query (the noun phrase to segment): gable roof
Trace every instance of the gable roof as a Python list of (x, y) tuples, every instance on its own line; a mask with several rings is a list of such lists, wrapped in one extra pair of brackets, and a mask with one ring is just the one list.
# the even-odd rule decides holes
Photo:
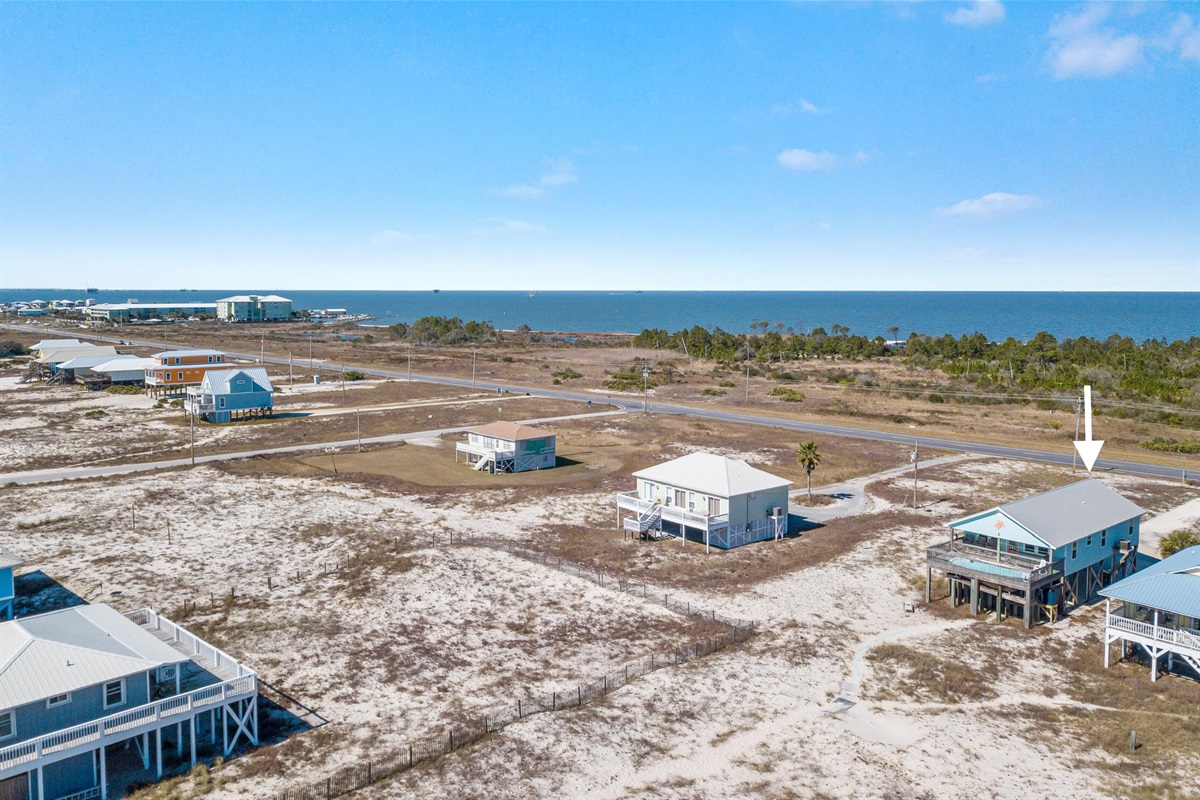
[(136, 355), (108, 354), (101, 353), (75, 357), (58, 365), (60, 369), (74, 370), (87, 368), (95, 371), (95, 367), (111, 362), (126, 361), (141, 361)]
[(42, 356), (36, 359), (38, 363), (43, 364), (57, 365), (71, 360), (75, 358), (91, 356), (104, 356), (111, 358), (117, 355), (115, 347), (111, 346), (97, 346), (85, 344), (77, 347), (50, 349), (45, 350)]
[(792, 482), (751, 466), (744, 461), (709, 453), (697, 452), (635, 472), (635, 477), (725, 498), (775, 488), (791, 486)]
[(467, 429), (468, 432), (510, 441), (524, 441), (534, 439), (545, 438), (556, 435), (553, 430), (542, 429), (507, 421), (498, 421)]
[(142, 371), (149, 367), (153, 367), (157, 364), (153, 358), (146, 358), (129, 355), (118, 355), (117, 357), (92, 367), (92, 372), (103, 373), (111, 373), (133, 371)]
[(264, 367), (248, 367), (219, 370), (210, 370), (205, 373), (202, 385), (214, 394), (229, 394), (231, 390), (230, 382), (239, 374), (247, 376), (255, 383), (258, 390), (268, 392), (273, 392), (273, 386)]
[(1181, 551), (1098, 591), (1103, 596), (1192, 617), (1200, 617), (1200, 544)]
[(186, 661), (186, 657), (106, 604), (71, 608), (13, 621), (0, 623), (0, 709), (8, 709), (128, 676), (161, 666)]
[(1081, 538), (1140, 516), (1145, 511), (1093, 477), (947, 523), (949, 528), (964, 528), (973, 520), (999, 512), (1053, 548), (1062, 547)]
[(74, 347), (84, 346), (86, 344), (77, 339), (48, 339), (37, 342), (29, 347), (29, 351), (39, 351), (43, 349), (48, 349)]

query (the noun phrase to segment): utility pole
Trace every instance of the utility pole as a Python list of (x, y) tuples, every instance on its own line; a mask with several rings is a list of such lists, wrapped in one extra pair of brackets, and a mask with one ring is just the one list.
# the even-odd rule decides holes
[(408, 347), (408, 381), (411, 382), (412, 380), (412, 347), (410, 344)]
[(310, 369), (310, 373), (314, 372), (313, 371), (313, 360), (312, 345), (312, 341), (310, 337), (308, 344), (309, 344), (309, 353)]
[(341, 379), (342, 401), (343, 406), (346, 402), (345, 373), (344, 362), (340, 365), (341, 373)]
[(912, 452), (913, 470), (914, 468), (913, 477), (913, 509), (918, 508), (918, 472), (919, 450), (919, 440), (914, 440), (914, 449)]
[[(1074, 440), (1079, 441), (1079, 433), (1080, 423), (1083, 407), (1083, 402), (1081, 398), (1077, 398), (1075, 403), (1077, 415)], [(1072, 472), (1077, 471), (1077, 466), (1078, 452), (1074, 447), (1072, 453), (1073, 453)]]
[(294, 384), (294, 380), (293, 361), (291, 352), (289, 350), (289, 385)]
[(356, 417), (357, 439), (357, 450), (361, 453), (361, 422), (360, 409), (356, 408)]
[(472, 353), (472, 389), (474, 390), (476, 387), (476, 359), (477, 351), (473, 350)]
[(265, 364), (265, 332), (260, 332), (260, 364)]
[(651, 371), (648, 365), (644, 365), (641, 370), (644, 380), (644, 389), (643, 396), (644, 414), (648, 414), (648, 377)]
[(750, 370), (750, 366), (747, 362), (746, 376), (745, 391), (746, 401), (749, 402), (749, 390)]
[(189, 411), (189, 419), (191, 459), (191, 465), (195, 467), (195, 444), (194, 433), (195, 411), (194, 404)]

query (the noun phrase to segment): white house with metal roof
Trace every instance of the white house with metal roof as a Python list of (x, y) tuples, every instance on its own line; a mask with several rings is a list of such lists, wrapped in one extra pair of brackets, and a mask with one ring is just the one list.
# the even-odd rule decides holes
[(145, 358), (128, 355), (121, 355), (116, 358), (91, 367), (92, 374), (107, 381), (111, 384), (144, 384), (146, 369), (153, 368), (156, 363), (153, 358)]
[(273, 409), (273, 386), (264, 367), (249, 367), (206, 371), (199, 386), (188, 386), (184, 407), (187, 413), (196, 415), (203, 421), (217, 423), (229, 422), (233, 420), (269, 416)]
[(949, 582), (951, 606), (969, 602), (973, 614), (986, 609), (1000, 617), (1021, 614), (1027, 627), (1044, 618), (1055, 622), (1065, 600), (1077, 607), (1093, 598), (1097, 590), (1136, 570), (1140, 518), (1144, 510), (1095, 479), (1091, 478), (949, 522), (950, 540), (927, 549), (926, 602), (931, 600), (933, 571), (945, 572)]
[(286, 320), (292, 317), (292, 300), (276, 295), (240, 295), (218, 299), (216, 305), (217, 319), (234, 322), (256, 322)]
[(203, 755), (229, 755), (242, 739), (257, 745), (257, 673), (225, 653), (148, 609), (123, 615), (105, 604), (77, 607), (0, 623), (0, 797), (37, 800), (107, 798), (110, 778), (120, 774), (124, 781), (160, 779), (166, 770), (185, 769)]
[(556, 467), (556, 434), (551, 431), (506, 421), (497, 421), (480, 426), (467, 429), (468, 441), (456, 443), (456, 464), (460, 453), (464, 456), (466, 463), (476, 470), (493, 472), (518, 472)]
[(707, 550), (710, 546), (727, 549), (758, 541), (781, 538), (787, 533), (788, 489), (793, 482), (751, 466), (744, 461), (710, 453), (697, 452), (635, 472), (637, 490), (619, 493), (617, 497), (617, 523), (627, 532), (646, 537), (678, 536), (684, 544), (688, 538), (704, 542)]
[(14, 569), (24, 563), (20, 557), (3, 548), (0, 548), (0, 620), (12, 619), (14, 614), (15, 584)]
[(1151, 658), (1151, 681), (1157, 681), (1160, 660), (1166, 655), (1168, 671), (1184, 663), (1200, 679), (1200, 546), (1193, 546), (1166, 558), (1101, 590), (1100, 594), (1106, 598), (1104, 665), (1107, 669), (1110, 664), (1110, 647), (1115, 642), (1121, 642), (1122, 656), (1132, 647), (1141, 647)]
[(41, 357), (51, 350), (60, 349), (85, 347), (91, 343), (85, 343), (77, 339), (49, 339), (40, 341), (28, 347), (30, 351), (36, 357)]

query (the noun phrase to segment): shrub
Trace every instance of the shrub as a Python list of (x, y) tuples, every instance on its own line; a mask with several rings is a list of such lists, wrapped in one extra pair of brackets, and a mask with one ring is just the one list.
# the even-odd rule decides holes
[(22, 344), (14, 340), (0, 340), (0, 355), (6, 356), (21, 355), (25, 355), (30, 351)]
[(367, 377), (362, 372), (352, 370), (344, 372), (344, 380), (353, 382), (363, 380)]
[(102, 409), (93, 409), (85, 412), (84, 416), (88, 418), (94, 419), (102, 417), (107, 416), (107, 412)]
[(718, 387), (729, 388), (733, 388), (737, 385), (733, 382), (728, 380), (724, 380), (718, 383)]
[(583, 377), (582, 374), (570, 368), (558, 371), (555, 371), (551, 373), (554, 378), (562, 380), (566, 380)]
[(801, 402), (805, 399), (804, 394), (790, 387), (779, 386), (772, 389), (768, 394), (783, 401), (792, 403)]
[(940, 394), (936, 393), (931, 393), (928, 397), (929, 402), (941, 404), (946, 402), (945, 397)]
[(1187, 454), (1195, 454), (1200, 453), (1200, 440), (1185, 440), (1181, 441), (1170, 438), (1156, 437), (1147, 441), (1141, 442), (1140, 446), (1154, 451)]
[(702, 396), (711, 396), (713, 397), (726, 395), (726, 392), (719, 389), (710, 388), (706, 388), (701, 391)]
[(114, 385), (107, 387), (106, 392), (118, 395), (135, 395), (143, 393), (143, 389), (137, 386), (131, 385)]
[(1196, 545), (1200, 545), (1200, 536), (1187, 530), (1180, 529), (1174, 531), (1166, 536), (1161, 540), (1160, 547), (1161, 553), (1164, 558), (1168, 557), (1180, 551)]
[(1059, 420), (1050, 420), (1046, 423), (1051, 429), (1058, 430), (1063, 427), (1063, 423)]
[(562, 385), (562, 381), (560, 378), (556, 377), (552, 379), (551, 384), (554, 385)]

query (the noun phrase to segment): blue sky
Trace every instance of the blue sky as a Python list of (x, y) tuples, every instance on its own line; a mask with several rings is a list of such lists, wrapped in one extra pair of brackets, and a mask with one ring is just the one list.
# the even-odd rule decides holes
[(1196, 3), (1091, 5), (1026, 3), (280, 4), (3, 4), (0, 19), (0, 287), (89, 285), (158, 288), (429, 289), (995, 289), (1200, 291), (1200, 21)]

